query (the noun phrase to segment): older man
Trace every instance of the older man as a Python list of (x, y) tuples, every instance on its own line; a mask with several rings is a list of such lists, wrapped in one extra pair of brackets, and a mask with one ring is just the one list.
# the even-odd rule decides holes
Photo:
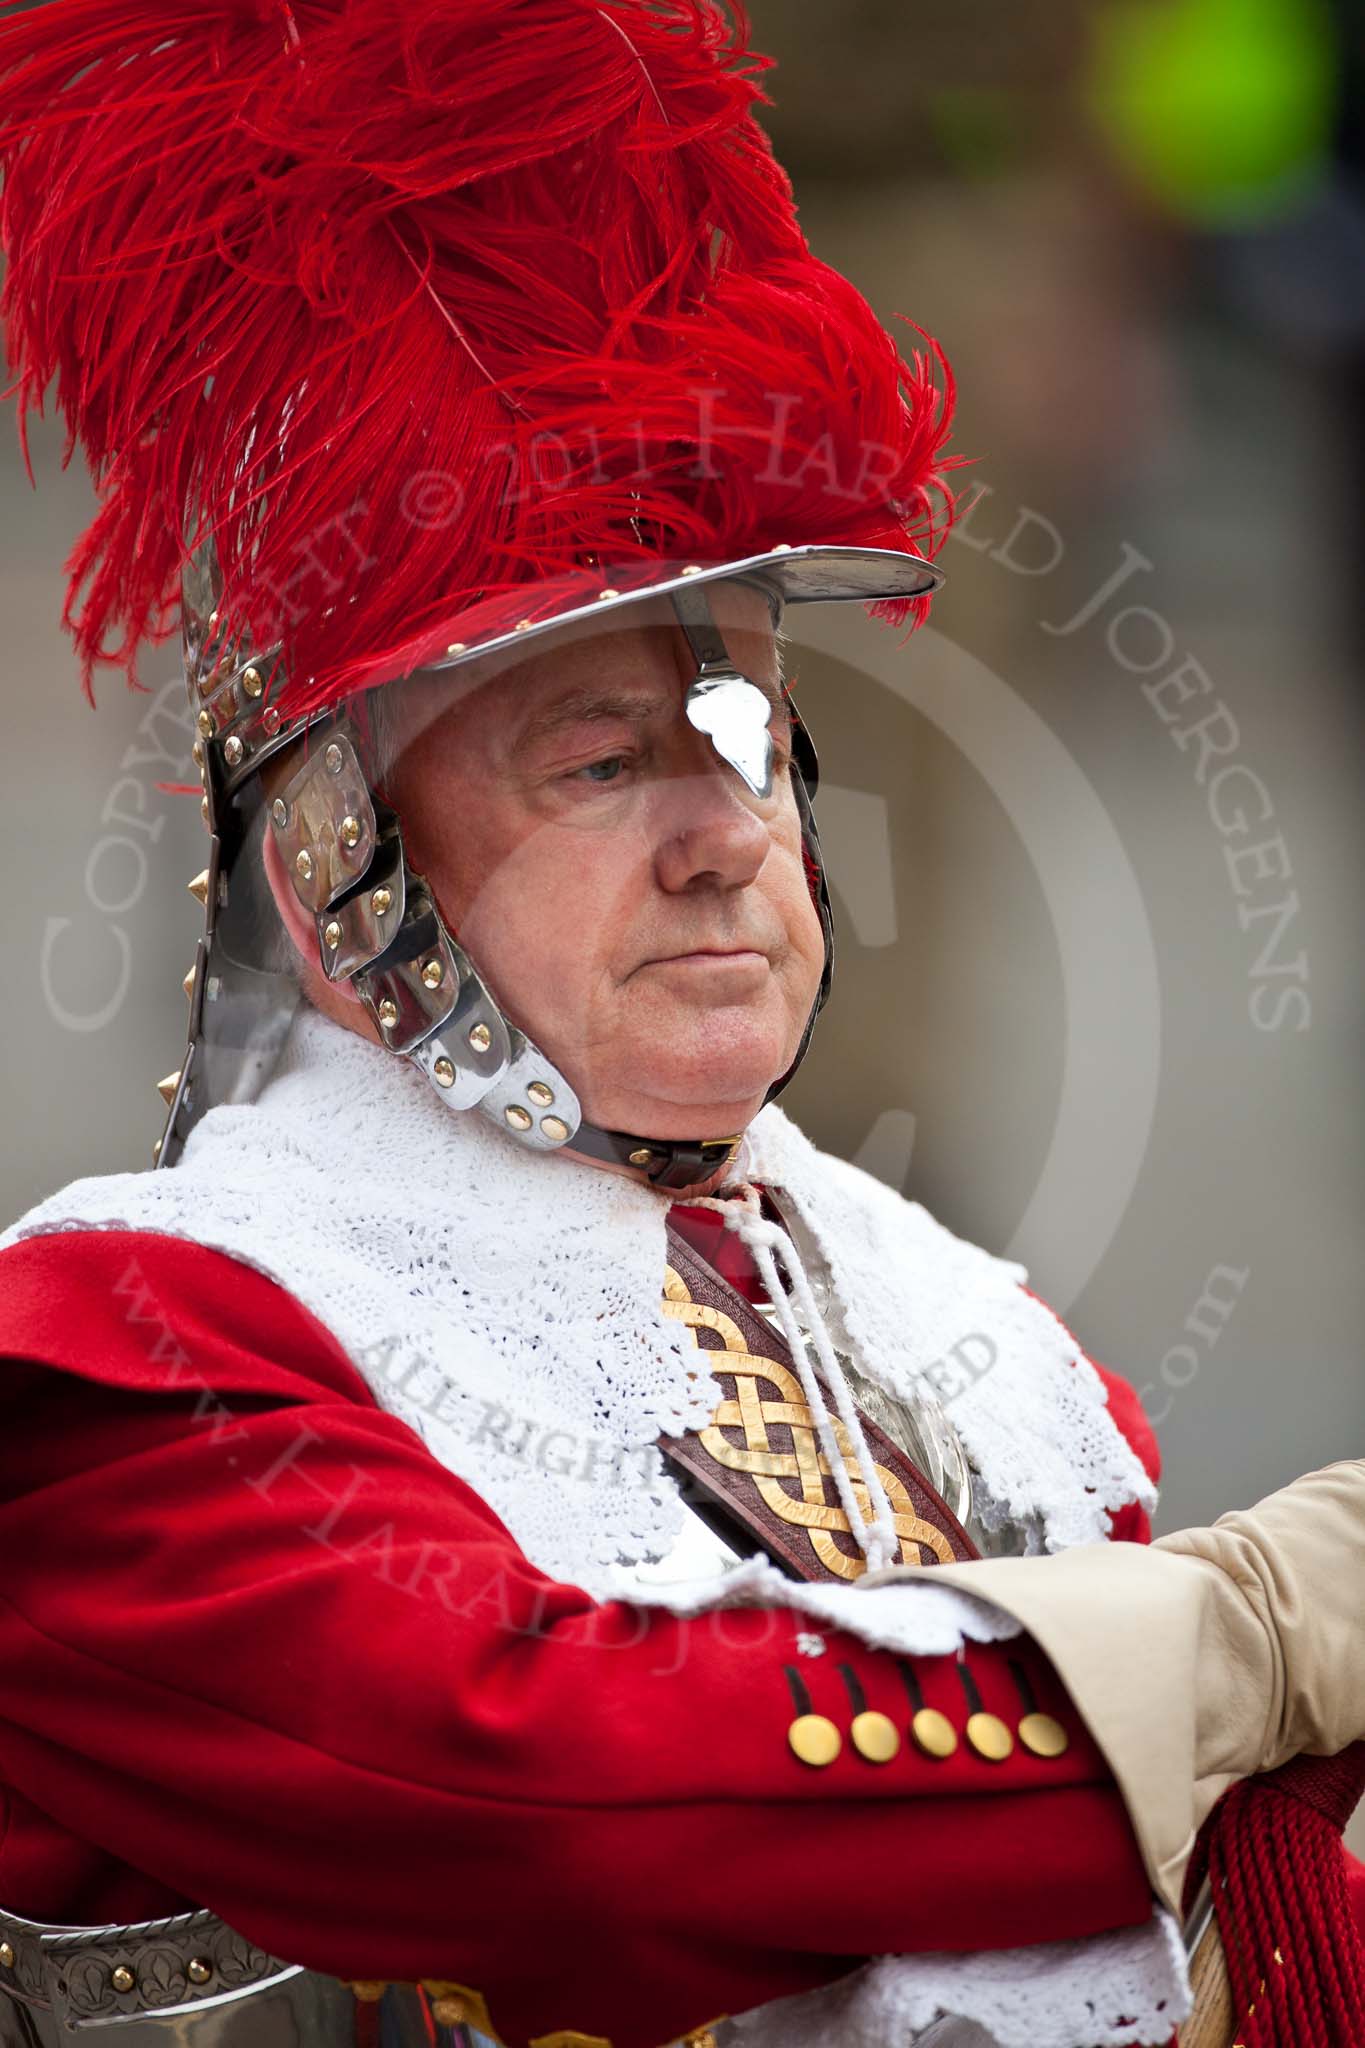
[[(923, 610), (944, 423), (924, 360), (903, 361), (862, 300), (809, 256), (756, 127), (744, 45), (706, 0), (217, 4), (53, 0), (0, 39), (11, 344), (30, 398), (53, 376), (106, 497), (78, 564), (86, 657), (154, 632), (179, 598), (210, 849), (189, 1029), (155, 1172), (76, 1182), (13, 1226), (0, 1253), (0, 1342), (13, 1427), (0, 1446), (0, 2043), (31, 2048), (115, 2020), (131, 2043), (430, 2042), (445, 2027), (520, 2044), (693, 2041), (1158, 2041), (1188, 2000), (1173, 1924), (1197, 1826), (1229, 1783), (1365, 1731), (1353, 1590), (1365, 1544), (1365, 1467), (1342, 1463), (1221, 1524), (1146, 1545), (1155, 1453), (1130, 1390), (1092, 1364), (1011, 1267), (807, 1142), (776, 1107), (830, 985), (831, 945), (811, 743), (780, 671), (785, 607), (822, 598)], [(1303, 2004), (1307, 1967), (1293, 1959), (1264, 2000)]]

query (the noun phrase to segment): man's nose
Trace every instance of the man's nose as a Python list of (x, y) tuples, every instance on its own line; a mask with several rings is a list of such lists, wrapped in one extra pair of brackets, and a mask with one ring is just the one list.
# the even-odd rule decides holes
[(770, 829), (735, 771), (712, 756), (710, 765), (686, 773), (663, 778), (655, 785), (655, 867), (660, 886), (671, 893), (705, 888), (732, 889), (752, 883), (761, 869), (771, 844)]

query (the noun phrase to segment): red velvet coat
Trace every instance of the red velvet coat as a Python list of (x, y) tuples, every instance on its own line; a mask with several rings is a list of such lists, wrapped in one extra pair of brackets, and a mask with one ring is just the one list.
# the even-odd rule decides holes
[[(786, 1739), (794, 1708), (785, 1668), (798, 1669), (816, 1708), (846, 1730), (852, 1709), (838, 1665), (853, 1666), (871, 1705), (906, 1725), (907, 1694), (892, 1656), (830, 1631), (824, 1657), (797, 1657), (795, 1613), (738, 1609), (689, 1621), (593, 1599), (535, 1570), (491, 1510), (376, 1401), (333, 1337), (286, 1290), (229, 1257), (172, 1237), (91, 1230), (28, 1238), (0, 1255), (0, 1902), (32, 1918), (91, 1923), (206, 1905), (273, 1953), (348, 1978), (447, 1978), (479, 1988), (509, 2044), (565, 2027), (610, 2038), (617, 2048), (651, 2048), (719, 2015), (826, 1982), (868, 1954), (1012, 1946), (1146, 1921), (1152, 1900), (1123, 1806), (1107, 1768), (1043, 1654), (1026, 1640), (968, 1650), (985, 1706), (1015, 1726), (1023, 1709), (1015, 1664), (1071, 1737), (1064, 1756), (985, 1762), (964, 1742), (942, 1762), (906, 1743), (890, 1764), (866, 1763), (850, 1744), (823, 1770), (799, 1763)], [(916, 1659), (923, 1696), (961, 1728), (967, 1712), (954, 1658)], [(1113, 1414), (1155, 1477), (1156, 1447), (1131, 1388), (1105, 1374)], [(1113, 1534), (1145, 1541), (1146, 1517), (1131, 1508)]]

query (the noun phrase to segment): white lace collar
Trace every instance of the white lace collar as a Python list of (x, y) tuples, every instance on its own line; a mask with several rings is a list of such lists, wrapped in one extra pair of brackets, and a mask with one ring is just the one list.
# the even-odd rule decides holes
[[(337, 1336), (384, 1406), (413, 1423), (438, 1458), (477, 1488), (540, 1568), (605, 1593), (615, 1564), (666, 1552), (682, 1520), (680, 1497), (649, 1452), (659, 1434), (704, 1424), (719, 1394), (691, 1345), (660, 1312), (668, 1197), (565, 1156), (532, 1155), (477, 1116), (451, 1114), (414, 1068), (302, 1006), (275, 1071), (255, 1103), (215, 1108), (194, 1130), (174, 1170), (80, 1179), (21, 1218), (0, 1243), (67, 1223), (169, 1232), (227, 1252), (279, 1280)], [(1052, 1549), (1105, 1536), (1108, 1511), (1153, 1491), (1108, 1411), (1101, 1382), (1061, 1325), (1019, 1286), (1025, 1270), (968, 1244), (858, 1170), (816, 1149), (774, 1105), (750, 1127), (744, 1170), (776, 1191), (802, 1250), (827, 1263), (839, 1333), (867, 1376), (904, 1393), (921, 1373), (951, 1400), (950, 1413), (999, 1513), (1030, 1521)]]

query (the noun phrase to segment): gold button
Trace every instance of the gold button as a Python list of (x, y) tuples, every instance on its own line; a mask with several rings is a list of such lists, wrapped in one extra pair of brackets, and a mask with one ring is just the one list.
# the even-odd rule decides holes
[(559, 1117), (551, 1115), (542, 1118), (540, 1128), (547, 1139), (556, 1144), (562, 1144), (570, 1137), (569, 1126)]
[(421, 966), (421, 980), (426, 988), (433, 990), (440, 986), (443, 976), (443, 966), (440, 958), (430, 958)]
[(433, 1071), (438, 1084), (444, 1088), (450, 1088), (454, 1083), (456, 1076), (456, 1071), (453, 1064), (449, 1058), (442, 1056), (435, 1061)]
[(111, 1984), (116, 1992), (125, 1993), (132, 1991), (135, 1986), (135, 1980), (133, 1972), (125, 1965), (117, 1965), (111, 1973)]
[(0, 1966), (8, 1969), (13, 1968), (15, 1961), (15, 1952), (12, 1945), (7, 1941), (2, 1941), (0, 1945)]
[(648, 1148), (638, 1148), (629, 1154), (630, 1163), (639, 1167), (645, 1167), (651, 1164), (654, 1156), (652, 1150)]
[(537, 1080), (530, 1083), (527, 1090), (528, 1098), (539, 1107), (548, 1108), (553, 1104), (554, 1098), (553, 1091), (545, 1082)]
[(212, 737), (214, 732), (214, 722), (210, 713), (206, 710), (201, 710), (197, 719), (197, 729), (200, 737), (207, 739)]
[(312, 857), (308, 850), (304, 849), (297, 854), (295, 862), (296, 870), (302, 880), (309, 881), (313, 878), (314, 869)]
[(528, 1131), (532, 1126), (533, 1120), (529, 1112), (522, 1105), (512, 1104), (507, 1106), (504, 1113), (506, 1122), (515, 1130), (522, 1132)]
[(344, 847), (354, 849), (358, 844), (362, 836), (362, 828), (359, 820), (351, 814), (342, 819), (339, 829), (339, 837)]
[(242, 679), (244, 690), (249, 698), (258, 699), (262, 694), (264, 686), (262, 677), (258, 669), (252, 665), (245, 669)]
[(384, 916), (392, 905), (392, 892), (388, 887), (382, 886), (372, 891), (370, 900), (372, 912), (378, 917)]
[(1069, 1738), (1065, 1729), (1053, 1716), (1035, 1711), (1024, 1716), (1019, 1725), (1019, 1738), (1024, 1747), (1035, 1755), (1044, 1758), (1054, 1758), (1065, 1753), (1069, 1746)]
[(468, 1042), (474, 1051), (482, 1053), (490, 1049), (492, 1042), (492, 1035), (487, 1025), (481, 1023), (477, 1023), (470, 1028), (468, 1035)]
[(838, 1756), (841, 1746), (841, 1737), (834, 1723), (823, 1715), (809, 1713), (800, 1716), (791, 1723), (788, 1732), (789, 1745), (799, 1760), (816, 1768), (830, 1764)]
[(873, 1710), (866, 1710), (856, 1715), (851, 1723), (850, 1734), (854, 1748), (865, 1760), (876, 1763), (888, 1762), (895, 1757), (901, 1746), (900, 1734), (895, 1724), (886, 1714)]
[(352, 1992), (357, 2001), (363, 2004), (379, 2004), (388, 1986), (387, 1981), (377, 1980), (356, 1980), (347, 1982), (347, 1986)]
[(379, 1002), (378, 1009), (378, 1018), (382, 1027), (391, 1030), (397, 1025), (399, 1016), (397, 1004), (390, 998), (386, 997)]
[(432, 2017), (438, 2026), (455, 2028), (463, 2026), (472, 2020), (471, 2004), (467, 1997), (459, 1993), (449, 1993), (432, 1999), (431, 2006)]
[(329, 950), (336, 950), (340, 945), (343, 935), (343, 929), (339, 921), (334, 919), (328, 921), (324, 931), (325, 944)]
[(911, 1724), (911, 1734), (918, 1748), (925, 1754), (937, 1760), (943, 1760), (954, 1754), (958, 1747), (958, 1735), (952, 1724), (943, 1713), (936, 1709), (922, 1708), (914, 1714)]
[(204, 1957), (194, 1957), (187, 1963), (187, 1976), (192, 1983), (201, 1985), (209, 1981), (213, 1973), (212, 1963)]
[(1004, 1761), (1012, 1752), (1014, 1747), (1013, 1737), (1005, 1723), (996, 1716), (985, 1712), (977, 1712), (969, 1717), (966, 1728), (968, 1743), (983, 1759), (994, 1762)]

